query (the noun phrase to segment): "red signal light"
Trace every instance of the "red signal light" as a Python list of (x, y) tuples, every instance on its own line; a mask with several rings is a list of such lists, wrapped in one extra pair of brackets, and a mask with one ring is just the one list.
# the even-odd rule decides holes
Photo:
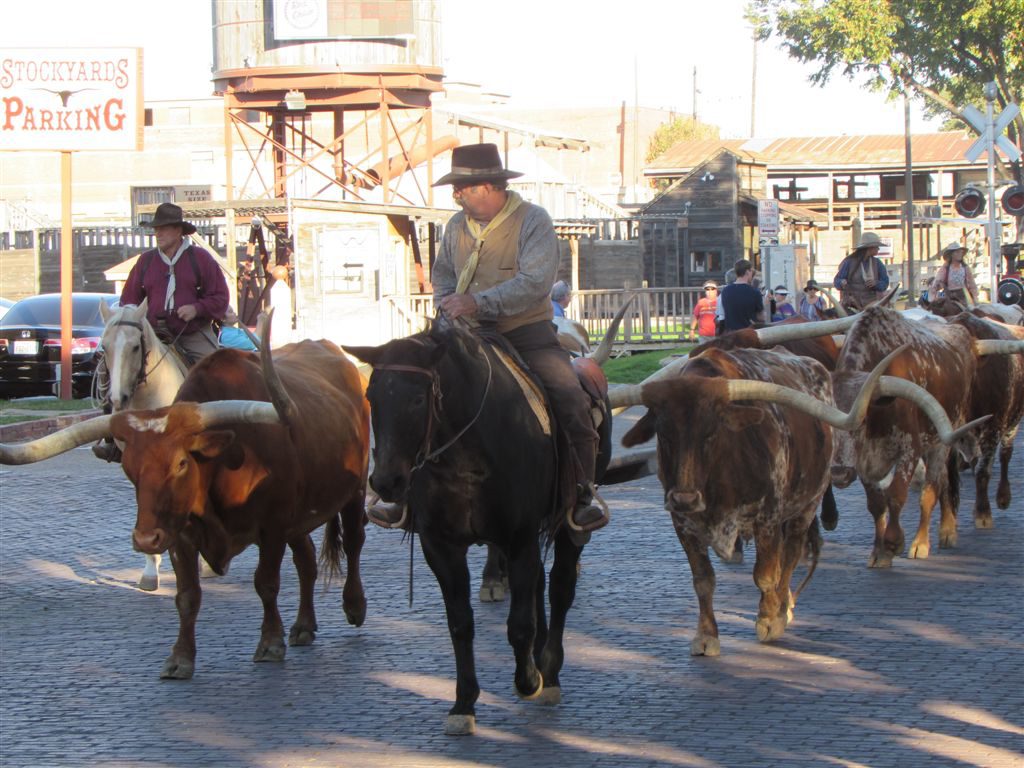
[(1004, 211), (1011, 216), (1024, 216), (1024, 185), (1016, 184), (1007, 188), (1004, 192), (1001, 199), (1001, 204)]
[(956, 197), (954, 203), (954, 207), (960, 215), (966, 218), (975, 218), (985, 211), (985, 197), (977, 188), (969, 187), (960, 192)]

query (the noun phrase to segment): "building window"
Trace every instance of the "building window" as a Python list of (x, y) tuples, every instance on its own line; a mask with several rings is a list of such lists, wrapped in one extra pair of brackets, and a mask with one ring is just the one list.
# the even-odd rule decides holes
[(722, 261), (722, 254), (720, 250), (694, 250), (690, 252), (690, 258), (689, 273), (719, 273), (723, 272)]
[(144, 108), (144, 126), (149, 127), (154, 126), (153, 113), (153, 108)]

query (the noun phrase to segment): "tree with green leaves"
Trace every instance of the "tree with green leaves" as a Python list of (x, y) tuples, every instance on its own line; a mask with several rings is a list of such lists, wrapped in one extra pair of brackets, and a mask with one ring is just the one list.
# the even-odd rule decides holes
[[(905, 94), (923, 99), (930, 115), (956, 117), (969, 127), (960, 109), (969, 104), (984, 106), (983, 84), (994, 81), (997, 87), (996, 112), (1012, 102), (1021, 105), (1024, 94), (1024, 0), (751, 0), (747, 7), (748, 19), (754, 23), (761, 41), (777, 36), (793, 58), (819, 66), (810, 79), (821, 86), (837, 73), (852, 79), (866, 74), (873, 87), (894, 96)], [(1024, 117), (1018, 116), (1008, 128), (1009, 138), (1024, 150)], [(1015, 169), (1020, 179), (1020, 163)]]
[(689, 116), (680, 116), (669, 122), (661, 124), (655, 131), (650, 139), (645, 157), (645, 162), (649, 163), (679, 142), (689, 140), (693, 141), (720, 138), (720, 132), (717, 126), (702, 123)]

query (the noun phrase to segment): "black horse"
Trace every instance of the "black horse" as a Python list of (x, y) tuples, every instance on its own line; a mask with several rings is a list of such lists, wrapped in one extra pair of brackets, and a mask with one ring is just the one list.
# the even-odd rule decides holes
[[(559, 494), (558, 444), (553, 423), (546, 426), (531, 407), (521, 387), (491, 347), (463, 328), (435, 322), (426, 331), (376, 347), (345, 347), (348, 352), (374, 367), (367, 392), (376, 442), (371, 487), (387, 502), (405, 502), (428, 564), (438, 580), (444, 599), (457, 668), (456, 700), (447, 717), (446, 734), (469, 734), (475, 730), (475, 703), (480, 693), (473, 658), (474, 625), (466, 550), (473, 544), (490, 543), (507, 557), (511, 599), (507, 627), (516, 662), (515, 689), (520, 698), (559, 703), (565, 619), (574, 599), (577, 569), (582, 546), (575, 544), (564, 521), (566, 507)], [(549, 583), (550, 627), (545, 616), (542, 544), (553, 544), (554, 554)]]

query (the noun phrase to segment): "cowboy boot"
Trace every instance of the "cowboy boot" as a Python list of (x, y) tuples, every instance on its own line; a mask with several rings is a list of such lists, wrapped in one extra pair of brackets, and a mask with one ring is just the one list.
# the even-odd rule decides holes
[(577, 503), (567, 516), (567, 521), (570, 528), (576, 532), (587, 533), (600, 529), (607, 525), (610, 520), (610, 514), (607, 504), (597, 495), (595, 486), (591, 483), (584, 486), (578, 486)]
[(407, 506), (403, 504), (383, 502), (378, 494), (373, 494), (368, 500), (366, 511), (367, 519), (380, 527), (387, 529), (400, 529), (408, 531), (410, 527), (410, 523)]

